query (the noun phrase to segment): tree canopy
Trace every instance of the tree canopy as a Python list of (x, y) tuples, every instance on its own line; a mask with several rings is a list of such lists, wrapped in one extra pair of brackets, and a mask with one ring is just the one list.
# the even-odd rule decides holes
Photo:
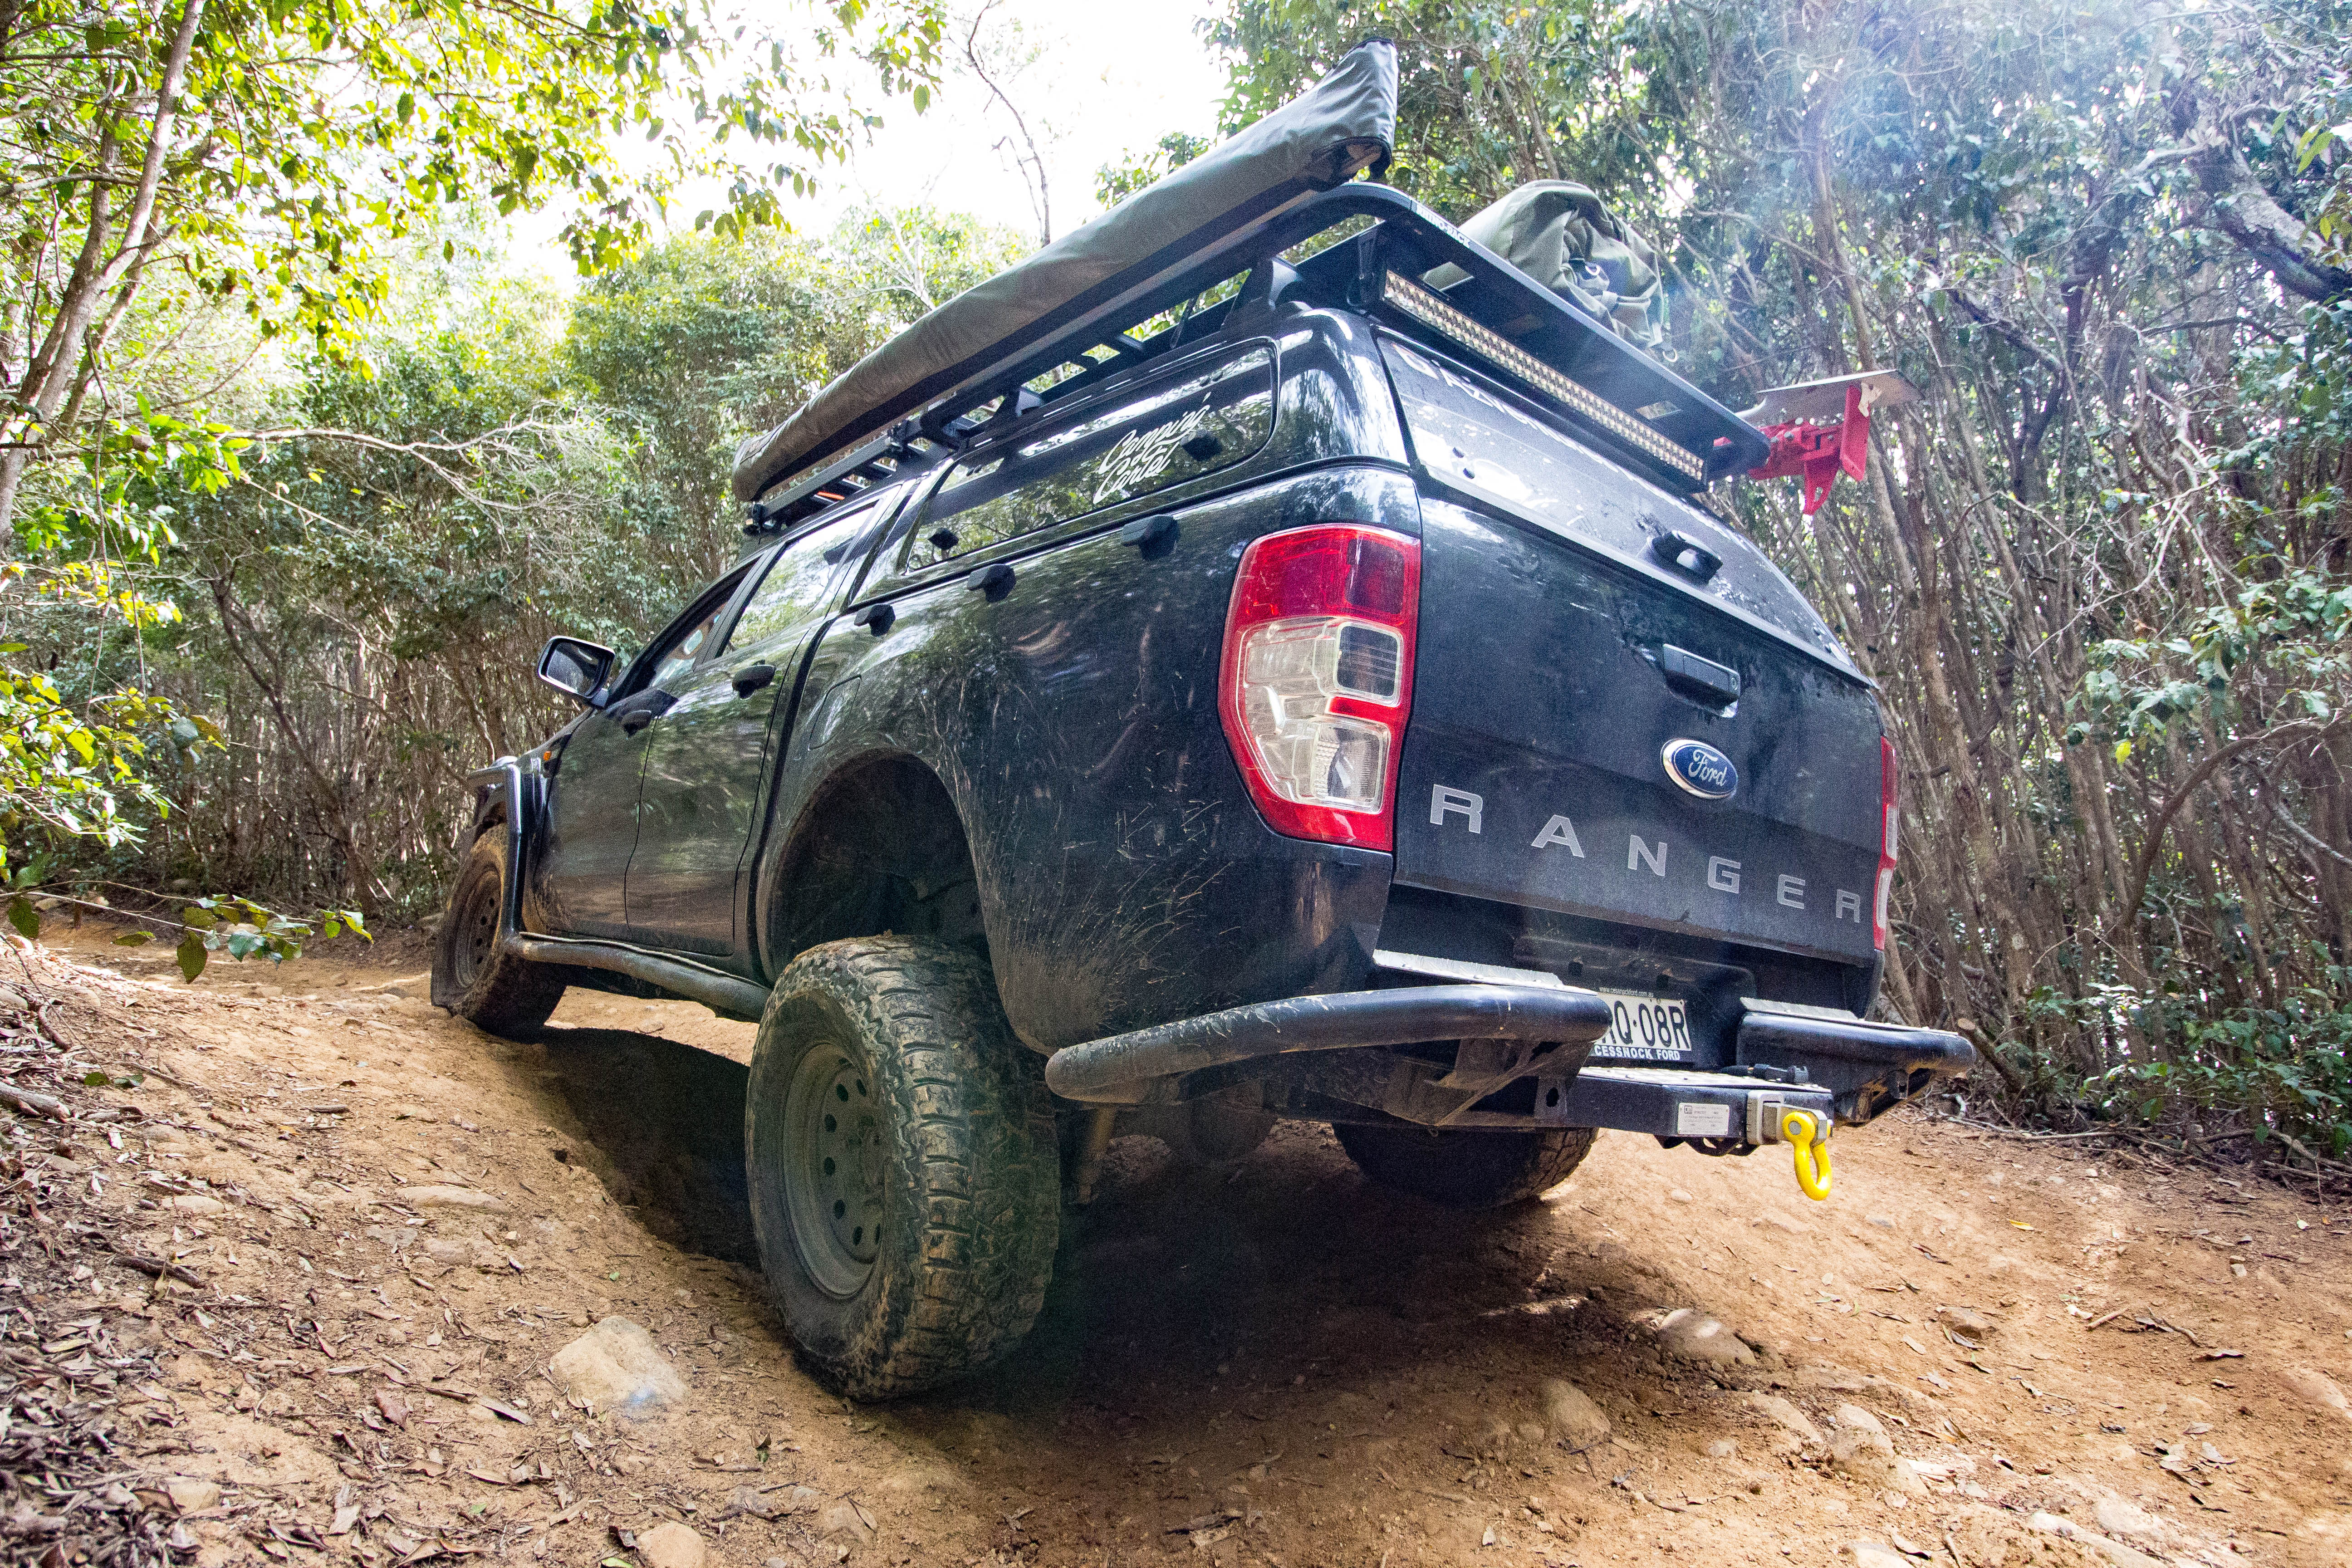
[(727, 181), (724, 206), (702, 216), (723, 232), (777, 220), (782, 195), (807, 190), (817, 163), (844, 151), (869, 117), (826, 73), (853, 56), (921, 107), (938, 47), (939, 16), (924, 0), (848, 1), (785, 12), (801, 27), (758, 27), (714, 0), (647, 6), (624, 0), (544, 6), (485, 0), (399, 0), (386, 5), (299, 0), (7, 0), (0, 5), (0, 183), (13, 264), (1, 296), (0, 521), (9, 520), (28, 459), (88, 459), (110, 440), (153, 440), (139, 363), (156, 344), (117, 341), (127, 326), (167, 332), (172, 303), (234, 302), (265, 340), (292, 333), (331, 359), (344, 357), (387, 294), (396, 243), (457, 204), (485, 203), (503, 215), (562, 204), (563, 244), (583, 273), (607, 268), (642, 241), (672, 197), (694, 182)]
[[(34, 598), (15, 618), (53, 626), (58, 612), (131, 635), (135, 648), (182, 614), (171, 573), (157, 573), (189, 509), (241, 483), (252, 435), (224, 416), (253, 400), (239, 384), (252, 366), (291, 351), (319, 372), (326, 402), (373, 371), (366, 337), (420, 247), (453, 213), (556, 211), (568, 254), (583, 274), (608, 270), (642, 245), (675, 198), (698, 186), (724, 190), (696, 226), (731, 236), (770, 224), (874, 119), (833, 72), (845, 68), (921, 109), (937, 56), (940, 17), (929, 0), (850, 0), (792, 8), (761, 26), (714, 0), (647, 6), (625, 0), (549, 5), (430, 0), (369, 5), (313, 0), (0, 0), (0, 199), (11, 265), (0, 285), (0, 518), (19, 542), (5, 586)], [(134, 678), (68, 699), (53, 679), (0, 652), (0, 844), (85, 835), (112, 846), (135, 830), (120, 807), (163, 805), (148, 768), (159, 735), (185, 746), (218, 740), (200, 707), (179, 714)], [(361, 419), (347, 435), (385, 445)], [(306, 422), (322, 437), (338, 410)]]

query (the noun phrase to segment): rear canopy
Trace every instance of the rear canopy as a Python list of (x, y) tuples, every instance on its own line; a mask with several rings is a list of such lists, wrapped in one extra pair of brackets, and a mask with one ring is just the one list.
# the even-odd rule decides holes
[(1357, 47), (1310, 90), (1053, 244), (926, 314), (826, 385), (785, 424), (744, 442), (736, 454), (733, 498), (745, 502), (884, 430), (889, 424), (995, 365), (1014, 363), (1030, 343), (1184, 263), (1210, 238), (1252, 223), (1386, 160), (1393, 150), (1398, 73), (1392, 44), (1375, 38)]

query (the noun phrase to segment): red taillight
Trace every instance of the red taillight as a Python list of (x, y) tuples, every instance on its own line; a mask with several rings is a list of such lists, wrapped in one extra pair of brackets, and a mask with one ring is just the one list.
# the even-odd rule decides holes
[(1884, 952), (1887, 944), (1892, 885), (1896, 863), (1899, 817), (1898, 769), (1895, 752), (1891, 740), (1882, 736), (1882, 844), (1878, 865), (1874, 917), (1874, 940), (1876, 950)]
[(1402, 733), (1410, 707), (1420, 570), (1420, 545), (1411, 538), (1360, 524), (1314, 525), (1265, 536), (1251, 542), (1242, 556), (1229, 608), (1221, 668), (1220, 712), (1232, 750), (1259, 812), (1275, 830), (1286, 836), (1386, 850), (1393, 847), (1393, 795)]

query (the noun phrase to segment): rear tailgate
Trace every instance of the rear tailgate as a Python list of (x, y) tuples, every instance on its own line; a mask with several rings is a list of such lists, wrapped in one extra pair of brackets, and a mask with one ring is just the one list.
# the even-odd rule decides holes
[[(1421, 614), (1412, 712), (1401, 763), (1395, 876), (1402, 883), (1864, 964), (1873, 959), (1872, 910), (1880, 837), (1880, 720), (1874, 697), (1801, 596), (1751, 545), (1700, 512), (1567, 439), (1494, 391), (1413, 348), (1384, 345), (1426, 477)], [(1647, 542), (1671, 529), (1722, 559), (1708, 582), (1685, 584), (1648, 554)], [(1736, 702), (1706, 690), (1706, 664), (1738, 672)], [(1695, 655), (1700, 681), (1668, 673)]]

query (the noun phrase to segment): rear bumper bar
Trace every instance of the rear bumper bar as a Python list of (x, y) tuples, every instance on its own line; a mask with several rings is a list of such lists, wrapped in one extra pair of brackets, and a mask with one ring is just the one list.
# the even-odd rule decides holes
[[(1473, 983), (1349, 993), (1261, 1003), (1100, 1039), (1059, 1050), (1045, 1065), (1047, 1086), (1065, 1099), (1107, 1104), (1136, 1101), (1147, 1083), (1234, 1064), (1297, 1054), (1437, 1041), (1493, 1039), (1556, 1044), (1564, 1048), (1528, 1062), (1525, 1072), (1538, 1080), (1533, 1125), (1615, 1128), (1667, 1137), (1749, 1144), (1778, 1141), (1774, 1107), (1811, 1110), (1826, 1121), (1858, 1121), (1918, 1093), (1934, 1076), (1962, 1071), (1974, 1062), (1974, 1049), (1959, 1036), (1751, 1004), (1734, 1031), (1735, 1063), (1719, 1069), (1587, 1061), (1582, 1047), (1607, 1031), (1610, 1005), (1596, 993), (1573, 988)], [(1389, 1099), (1390, 1113), (1422, 1121), (1426, 1111)]]
[(1836, 1018), (1823, 1018), (1751, 1009), (1742, 1016), (1737, 1030), (1738, 1061), (1742, 1065), (1780, 1065), (1782, 1058), (1819, 1058), (1903, 1071), (1962, 1072), (1974, 1064), (1976, 1050), (1963, 1037), (1947, 1032)]
[(1924, 1091), (1937, 1077), (1964, 1072), (1976, 1062), (1976, 1051), (1963, 1037), (1942, 1031), (1870, 1023), (1852, 1018), (1803, 1016), (1753, 1004), (1738, 1022), (1735, 1037), (1736, 1062), (1742, 1070), (1765, 1072), (1832, 1091), (1839, 1121), (1859, 1123)]
[(1596, 1039), (1609, 1028), (1610, 1006), (1596, 992), (1511, 985), (1458, 984), (1348, 993), (1293, 998), (1248, 1005), (1069, 1047), (1053, 1055), (1045, 1067), (1047, 1085), (1057, 1094), (1075, 1100), (1122, 1100), (1142, 1081), (1245, 1060), (1296, 1053), (1467, 1038), (1496, 1038), (1578, 1046)]

